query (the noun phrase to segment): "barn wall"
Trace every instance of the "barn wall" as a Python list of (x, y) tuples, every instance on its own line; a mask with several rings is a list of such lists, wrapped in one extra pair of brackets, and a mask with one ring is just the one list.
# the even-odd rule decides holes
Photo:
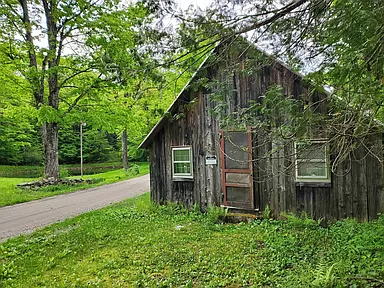
[[(266, 143), (262, 135), (254, 131), (253, 140), (253, 152), (255, 161), (253, 162), (255, 207), (262, 211), (268, 206), (276, 216), (282, 212), (305, 213), (316, 219), (323, 218), (330, 220), (351, 217), (366, 220), (377, 218), (377, 213), (384, 213), (383, 170), (382, 164), (361, 147), (353, 153), (354, 157), (340, 165), (332, 176), (332, 184), (322, 186), (305, 184), (297, 186), (294, 176), (294, 147), (286, 146), (269, 158), (259, 157), (274, 148), (278, 143)], [(151, 199), (160, 203), (171, 201), (190, 206), (196, 203), (201, 207), (222, 204), (220, 145), (220, 133), (219, 120), (210, 111), (214, 105), (208, 95), (204, 95), (202, 89), (197, 92), (184, 92), (183, 100), (186, 104), (193, 99), (194, 104), (186, 105), (180, 104), (178, 113), (181, 117), (177, 120), (169, 121), (158, 134), (154, 140), (150, 150), (151, 172)], [(229, 92), (226, 98), (229, 113), (248, 107), (251, 101), (262, 102), (262, 96), (273, 83), (282, 86), (284, 95), (292, 95), (297, 99), (308, 98), (308, 92), (301, 77), (277, 62), (270, 65), (260, 67), (256, 73), (250, 74), (233, 72), (233, 75), (228, 75), (227, 69), (217, 68), (215, 78), (222, 79), (224, 84), (229, 86)], [(185, 181), (172, 181), (171, 146), (189, 145), (193, 146), (194, 179)], [(327, 112), (326, 94), (316, 93), (311, 95), (312, 101), (320, 101), (318, 111)], [(230, 57), (220, 64), (227, 68), (225, 62), (238, 61), (240, 66), (245, 66), (247, 61), (244, 55), (239, 59)], [(205, 165), (205, 155), (216, 155), (219, 163), (213, 166)]]
[[(208, 95), (204, 95), (202, 90), (195, 92), (188, 92), (184, 99), (194, 99), (194, 103), (181, 108), (180, 113), (181, 117), (177, 120), (170, 121), (159, 133), (152, 145), (150, 153), (151, 169), (151, 196), (152, 200), (162, 203), (169, 201), (180, 203), (190, 207), (196, 203), (203, 209), (211, 205), (222, 205), (221, 183), (220, 148), (220, 136), (218, 122), (210, 113), (213, 104), (211, 102)], [(193, 179), (188, 179), (175, 181), (172, 179), (171, 146), (183, 146), (191, 145), (193, 153)], [(218, 165), (205, 165), (205, 155), (216, 155), (218, 160)]]
[[(333, 178), (332, 192), (330, 196), (331, 208), (329, 213), (333, 214), (335, 218), (357, 218), (361, 220), (371, 220), (377, 218), (378, 213), (383, 213), (383, 185), (382, 181), (383, 175), (383, 167), (376, 157), (372, 156), (362, 145), (351, 154), (350, 157), (339, 166)], [(383, 155), (380, 148), (375, 155)]]
[[(296, 183), (294, 177), (294, 170), (292, 169), (289, 174), (285, 167), (292, 167), (293, 156), (293, 148), (286, 147), (278, 152), (276, 156), (265, 160), (261, 167), (266, 169), (267, 173), (259, 173), (266, 177), (262, 181), (258, 183), (259, 194), (263, 196), (261, 203), (261, 211), (267, 203), (276, 217), (282, 212), (292, 212), (299, 215), (303, 213), (314, 219), (321, 219), (332, 220), (350, 218), (354, 218), (365, 221), (376, 219), (378, 214), (384, 212), (383, 171), (383, 165), (377, 158), (373, 156), (362, 146), (351, 153), (349, 158), (337, 166), (335, 173), (331, 174), (331, 184), (313, 183)], [(376, 151), (375, 155), (382, 155), (382, 151)]]
[[(290, 211), (296, 213), (298, 209), (297, 202), (297, 190), (294, 175), (294, 154), (293, 147), (286, 146), (267, 158), (263, 157), (269, 152), (277, 147), (277, 143), (271, 143), (265, 140), (265, 136), (254, 130), (253, 139), (253, 157), (254, 161), (253, 165), (254, 181), (255, 208), (262, 211), (268, 206), (277, 215), (282, 212)], [(270, 86), (275, 85), (282, 86), (284, 95), (292, 95), (295, 99), (310, 98), (314, 102), (321, 102), (317, 111), (326, 111), (326, 101), (320, 101), (326, 99), (326, 95), (318, 93), (310, 97), (301, 77), (278, 62), (273, 62), (271, 65), (261, 66), (257, 72), (252, 74), (234, 73), (233, 78), (233, 89), (237, 92), (227, 95), (226, 99), (228, 107), (227, 113), (233, 113), (239, 109), (248, 107), (252, 101), (261, 103), (265, 94)], [(244, 56), (240, 61), (244, 63), (248, 61)], [(219, 71), (218, 77), (225, 79), (226, 75), (221, 75)], [(330, 188), (321, 188), (329, 193)], [(239, 64), (244, 66), (247, 64)]]
[[(253, 137), (254, 155), (254, 183), (256, 206), (262, 212), (268, 206), (276, 216), (283, 212), (292, 212), (298, 214), (305, 213), (310, 217), (317, 219), (322, 218), (329, 220), (349, 218), (356, 218), (363, 221), (377, 218), (377, 213), (384, 213), (383, 170), (383, 164), (362, 146), (352, 152), (350, 158), (339, 165), (332, 175), (331, 184), (321, 188), (321, 184), (304, 184), (297, 186), (294, 175), (294, 150), (292, 145), (286, 145), (267, 159), (263, 156), (276, 147), (277, 143), (265, 143), (263, 136), (255, 132)], [(239, 103), (238, 108), (248, 107), (249, 100), (261, 102), (259, 96), (264, 94), (270, 85), (277, 84), (281, 86), (285, 95), (291, 95), (298, 99), (303, 97), (312, 99), (310, 101), (320, 103), (317, 108), (319, 112), (325, 113), (327, 109), (326, 94), (316, 93), (308, 97), (308, 92), (301, 77), (289, 70), (278, 62), (273, 65), (263, 67), (260, 74), (253, 76), (235, 75), (237, 92), (228, 99), (232, 103)], [(376, 146), (381, 147), (381, 135), (377, 135)], [(229, 105), (231, 113), (236, 110), (236, 105)], [(383, 155), (382, 151), (376, 151), (375, 155)]]

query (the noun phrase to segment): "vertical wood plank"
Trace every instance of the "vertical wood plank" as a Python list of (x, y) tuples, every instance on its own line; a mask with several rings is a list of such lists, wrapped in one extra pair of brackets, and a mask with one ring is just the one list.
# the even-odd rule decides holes
[[(358, 214), (357, 218), (363, 221), (368, 221), (368, 198), (367, 177), (369, 177), (366, 173), (367, 160), (367, 156), (366, 153), (369, 153), (362, 147), (360, 148), (361, 152), (359, 153), (362, 160), (361, 161), (361, 165), (359, 168), (359, 176), (358, 183), (359, 181), (358, 190), (360, 191), (357, 191), (358, 195), (358, 202), (359, 202), (357, 214), (358, 212)], [(374, 181), (374, 179), (371, 180)]]

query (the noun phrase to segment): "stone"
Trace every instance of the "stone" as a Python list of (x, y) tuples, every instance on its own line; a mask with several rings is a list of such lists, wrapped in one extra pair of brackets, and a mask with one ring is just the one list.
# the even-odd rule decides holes
[(69, 179), (65, 178), (57, 180), (56, 180), (52, 177), (51, 177), (47, 179), (41, 179), (37, 181), (22, 183), (16, 185), (16, 188), (26, 189), (33, 189), (37, 190), (41, 188), (42, 187), (44, 187), (52, 185), (71, 185), (73, 186), (86, 183), (86, 184), (90, 184), (94, 183), (93, 179), (86, 179), (88, 180), (80, 179)]

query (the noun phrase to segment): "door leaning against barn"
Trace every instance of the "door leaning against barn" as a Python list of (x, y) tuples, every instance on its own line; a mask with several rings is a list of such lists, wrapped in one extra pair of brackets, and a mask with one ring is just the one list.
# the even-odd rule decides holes
[(221, 150), (222, 172), (222, 183), (224, 199), (224, 206), (249, 209), (254, 209), (253, 183), (252, 156), (252, 136), (251, 132), (243, 131), (221, 131)]

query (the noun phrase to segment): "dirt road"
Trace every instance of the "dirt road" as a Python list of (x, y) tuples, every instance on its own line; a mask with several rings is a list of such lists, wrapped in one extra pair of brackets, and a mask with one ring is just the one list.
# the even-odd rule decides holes
[(112, 184), (68, 194), (60, 195), (30, 202), (0, 208), (0, 242), (4, 241), (8, 238), (22, 234), (31, 232), (36, 229), (83, 213), (89, 211), (100, 208), (119, 201), (142, 194), (149, 191), (149, 175), (145, 175), (140, 177)]

